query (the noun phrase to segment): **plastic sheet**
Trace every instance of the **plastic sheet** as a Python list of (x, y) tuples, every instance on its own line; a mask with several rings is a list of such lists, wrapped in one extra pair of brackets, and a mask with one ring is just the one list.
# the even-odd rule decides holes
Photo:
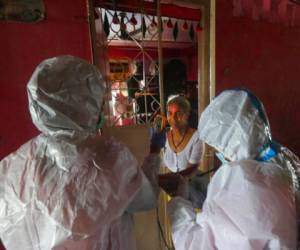
[[(28, 85), (29, 106), (33, 122), (42, 133), (22, 146), (15, 152), (3, 159), (0, 164), (0, 236), (6, 249), (22, 249), (26, 250), (43, 249), (95, 249), (106, 250), (114, 246), (123, 246), (115, 249), (121, 249), (132, 248), (133, 242), (130, 236), (131, 221), (126, 212), (129, 206), (132, 210), (149, 208), (156, 205), (156, 196), (151, 184), (138, 166), (136, 160), (126, 146), (109, 137), (99, 137), (96, 133), (96, 127), (102, 106), (105, 87), (101, 76), (97, 69), (83, 60), (70, 56), (63, 56), (46, 60), (37, 67)], [(158, 167), (157, 156), (151, 155), (145, 164), (149, 164), (155, 169), (156, 162)], [(146, 202), (140, 202), (138, 209), (131, 203), (137, 200), (143, 201), (139, 195), (143, 196)]]
[(297, 186), (297, 175), (299, 167), (299, 159), (287, 149), (281, 146), (273, 147), (274, 143), (271, 136), (269, 123), (262, 104), (253, 94), (243, 90), (230, 90), (223, 92), (213, 100), (211, 104), (205, 109), (200, 118), (198, 129), (200, 139), (212, 146), (225, 156), (230, 162), (223, 164), (213, 177), (209, 185), (207, 197), (204, 203), (203, 210), (195, 219), (195, 213), (193, 205), (179, 197), (172, 200), (169, 206), (173, 229), (173, 238), (176, 250), (188, 249), (193, 250), (220, 249), (224, 250), (239, 249), (253, 250), (268, 249), (297, 249), (297, 217), (295, 195), (298, 191)]
[(212, 179), (207, 196), (202, 212), (198, 214), (196, 220), (192, 204), (179, 198), (174, 199), (169, 206), (169, 210), (171, 215), (173, 232), (173, 238), (176, 250), (181, 250), (185, 249), (194, 250), (220, 249), (224, 250), (235, 249), (255, 250), (270, 249), (296, 249), (297, 232), (296, 223), (296, 211), (290, 179), (286, 174), (286, 171), (282, 169), (277, 165), (270, 163), (261, 163), (251, 160), (243, 160), (237, 162), (222, 166), (217, 172)]

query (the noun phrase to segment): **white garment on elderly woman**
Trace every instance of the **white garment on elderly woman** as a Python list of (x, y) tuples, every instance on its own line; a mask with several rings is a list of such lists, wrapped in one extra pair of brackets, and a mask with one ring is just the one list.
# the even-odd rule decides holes
[[(96, 133), (96, 127), (99, 117), (105, 89), (101, 75), (97, 69), (83, 60), (70, 56), (64, 56), (46, 60), (38, 66), (28, 84), (29, 106), (33, 122), (42, 133), (22, 146), (15, 152), (3, 159), (0, 164), (0, 237), (7, 250), (16, 249), (57, 249), (95, 249), (106, 250), (122, 244), (121, 250), (129, 246), (134, 247), (128, 236), (131, 222), (127, 215), (123, 218), (123, 214), (128, 210), (132, 211), (150, 208), (156, 205), (156, 195), (150, 183), (138, 166), (136, 160), (126, 147), (112, 138), (98, 137)], [(150, 155), (145, 161), (144, 168), (156, 170), (159, 164), (158, 156)], [(121, 232), (126, 227), (126, 235)], [(112, 237), (114, 244), (109, 241)]]
[(199, 122), (198, 129), (200, 139), (217, 149), (231, 162), (222, 166), (213, 177), (209, 186), (207, 198), (200, 214), (195, 214), (191, 203), (179, 197), (173, 199), (169, 205), (169, 210), (171, 217), (174, 243), (176, 250), (237, 249), (259, 250), (264, 249), (296, 249), (297, 241), (295, 194), (292, 175), (285, 164), (268, 163), (255, 160), (260, 154), (265, 145), (271, 142), (271, 137), (269, 125), (263, 106), (252, 94), (241, 90), (225, 91), (215, 98), (202, 114)]
[(203, 151), (203, 143), (199, 138), (197, 132), (194, 132), (194, 133), (187, 144), (183, 150), (177, 153), (176, 153), (172, 150), (168, 141), (167, 139), (166, 142), (166, 146), (164, 150), (163, 159), (165, 165), (170, 171), (174, 172), (178, 172), (186, 169), (189, 163), (192, 164), (198, 164), (200, 163)]

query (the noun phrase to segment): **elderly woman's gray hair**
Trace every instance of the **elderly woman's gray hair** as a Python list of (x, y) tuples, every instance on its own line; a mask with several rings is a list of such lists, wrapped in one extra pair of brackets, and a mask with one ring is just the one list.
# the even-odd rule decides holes
[(189, 102), (184, 96), (178, 95), (172, 95), (174, 96), (169, 96), (167, 103), (167, 106), (169, 106), (173, 104), (177, 105), (183, 112), (189, 115), (191, 110), (191, 106)]

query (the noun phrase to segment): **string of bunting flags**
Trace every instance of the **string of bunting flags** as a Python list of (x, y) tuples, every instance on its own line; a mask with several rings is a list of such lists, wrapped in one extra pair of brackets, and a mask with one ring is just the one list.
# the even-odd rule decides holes
[[(105, 9), (99, 9), (95, 13), (95, 19), (102, 17), (103, 28), (106, 35), (108, 37), (113, 34), (118, 34), (119, 39), (131, 40), (131, 37), (140, 33), (144, 40), (147, 36), (152, 36), (156, 35), (158, 30), (157, 27), (158, 23), (157, 16), (151, 16), (146, 14), (138, 13), (116, 11)], [(200, 21), (185, 20), (176, 18), (166, 17), (161, 17), (161, 28), (162, 34), (167, 29), (171, 30), (174, 41), (176, 41), (180, 32), (188, 32), (190, 40), (194, 41), (196, 31), (197, 32), (202, 32), (203, 30)]]

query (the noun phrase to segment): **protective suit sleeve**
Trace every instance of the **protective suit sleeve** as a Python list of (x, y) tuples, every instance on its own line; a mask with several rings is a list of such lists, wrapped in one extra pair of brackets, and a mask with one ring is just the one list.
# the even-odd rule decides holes
[(296, 249), (296, 213), (292, 190), (289, 183), (289, 179), (281, 168), (273, 164), (259, 163), (255, 161), (242, 161), (222, 166), (214, 176), (210, 184), (207, 198), (204, 204), (202, 212), (196, 215), (196, 219), (191, 203), (181, 198), (177, 198), (172, 201), (169, 206), (169, 213), (171, 218), (172, 228), (172, 235), (176, 250), (200, 250), (215, 249), (230, 250), (235, 249), (252, 250), (275, 249)]
[(196, 221), (196, 215), (193, 207), (191, 202), (181, 197), (174, 197), (176, 198), (172, 199), (168, 205), (168, 213), (171, 221), (172, 227), (174, 229), (173, 231), (185, 225)]
[(131, 213), (141, 211), (148, 210), (156, 207), (157, 203), (157, 199), (159, 191), (157, 176), (159, 171), (160, 159), (159, 154), (149, 154), (145, 159), (140, 171), (142, 175), (142, 183), (140, 188), (136, 195), (127, 208), (127, 212)]
[(14, 200), (7, 196), (9, 196), (7, 188), (7, 184), (5, 176), (5, 169), (7, 166), (6, 160), (2, 160), (0, 165), (1, 169), (0, 174), (0, 238), (3, 233), (3, 232), (9, 228), (12, 223), (10, 223), (9, 218), (11, 214), (15, 214), (17, 206), (13, 206)]
[(212, 250), (217, 249), (214, 245), (213, 235), (210, 228), (208, 224), (204, 223), (200, 226), (196, 221), (197, 216), (191, 202), (181, 197), (177, 197), (172, 199), (168, 205), (168, 212), (172, 227), (172, 236), (174, 244), (176, 250), (206, 250), (208, 249)]
[[(25, 188), (25, 183), (23, 178), (22, 178), (24, 174), (31, 175), (32, 173), (26, 169), (23, 158), (23, 155), (17, 152), (13, 153), (5, 158), (0, 162), (0, 236), (11, 227), (15, 225), (25, 214), (24, 210), (24, 206), (30, 201), (31, 193), (27, 192), (27, 188)], [(27, 143), (20, 149), (26, 150), (26, 146), (32, 143)], [(14, 159), (14, 164), (12, 164), (12, 159)], [(31, 150), (34, 151), (34, 148)], [(18, 197), (21, 196), (21, 199)]]

